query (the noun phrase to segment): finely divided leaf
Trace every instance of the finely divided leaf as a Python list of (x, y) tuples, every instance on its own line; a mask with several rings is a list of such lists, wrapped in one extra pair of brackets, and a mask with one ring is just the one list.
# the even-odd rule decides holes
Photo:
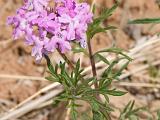
[(160, 18), (147, 18), (143, 19), (138, 19), (127, 22), (130, 24), (147, 24), (156, 23), (154, 24), (160, 23)]
[(109, 65), (110, 65), (110, 63), (105, 57), (100, 54), (95, 54), (94, 56), (99, 58), (100, 60)]

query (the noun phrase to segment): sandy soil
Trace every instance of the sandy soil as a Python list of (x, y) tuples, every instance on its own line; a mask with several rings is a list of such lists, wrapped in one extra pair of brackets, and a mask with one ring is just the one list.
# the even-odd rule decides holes
[[(105, 22), (104, 25), (105, 26), (109, 24), (118, 27), (118, 31), (110, 31), (112, 32), (98, 34), (94, 39), (92, 44), (93, 44), (94, 51), (107, 47), (108, 47), (112, 44), (113, 40), (117, 46), (126, 50), (127, 50), (135, 46), (143, 36), (154, 35), (155, 33), (160, 32), (160, 25), (128, 25), (127, 22), (130, 19), (149, 17), (160, 17), (160, 10), (158, 6), (154, 0), (137, 0), (121, 0), (121, 3), (119, 7), (110, 19)], [(44, 77), (46, 74), (46, 64), (43, 60), (41, 64), (36, 64), (34, 60), (31, 56), (31, 48), (25, 45), (22, 40), (15, 41), (11, 40), (12, 35), (12, 31), (11, 27), (6, 26), (6, 18), (10, 15), (14, 15), (16, 10), (22, 3), (20, 1), (22, 0), (1, 0), (0, 3), (0, 64), (0, 75), (6, 75), (31, 76)], [(8, 110), (24, 100), (36, 92), (41, 88), (50, 83), (48, 82), (36, 81), (24, 80), (20, 80), (9, 78), (0, 77), (0, 114)], [(155, 94), (151, 91), (148, 95), (143, 88), (135, 89), (134, 87), (133, 89), (124, 87), (123, 89), (129, 90), (128, 96), (125, 96), (136, 100), (140, 104), (145, 105), (149, 105), (151, 110), (153, 111), (160, 108), (160, 101), (158, 100), (160, 97), (155, 97)], [(56, 111), (65, 111), (60, 108), (64, 106), (59, 106), (61, 107), (55, 109), (51, 109), (51, 107), (47, 107), (43, 109), (36, 111), (21, 118), (21, 120), (54, 120), (60, 120), (58, 113), (55, 117)], [(113, 0), (97, 0), (97, 15), (103, 7), (109, 7), (113, 5)], [(118, 100), (118, 98), (113, 102), (115, 106), (124, 107), (122, 106), (128, 102), (128, 98), (125, 102), (123, 97)], [(148, 103), (146, 95), (152, 99)], [(89, 65), (89, 61), (83, 64), (85, 66)], [(76, 60), (76, 56), (72, 57), (74, 62), (74, 57)], [(129, 79), (135, 79), (133, 76)], [(55, 61), (59, 61), (58, 57)], [(138, 93), (135, 94), (135, 91), (138, 91)], [(53, 55), (53, 58), (57, 55)], [(159, 106), (159, 108), (156, 107)]]

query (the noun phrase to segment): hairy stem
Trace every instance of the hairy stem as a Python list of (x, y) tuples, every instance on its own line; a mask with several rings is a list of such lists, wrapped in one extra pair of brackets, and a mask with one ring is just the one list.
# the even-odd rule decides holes
[[(88, 40), (88, 48), (89, 52), (90, 62), (91, 64), (93, 77), (96, 77), (97, 79), (97, 74), (96, 70), (95, 61), (93, 55), (92, 48), (90, 40)], [(98, 88), (98, 83), (96, 81), (94, 84), (95, 88)]]
[[(95, 62), (92, 49), (91, 42), (92, 41), (88, 40), (88, 48), (89, 52), (90, 62), (91, 64), (93, 77), (95, 77), (97, 79), (97, 74), (96, 69)], [(97, 88), (99, 87), (98, 84), (97, 80), (96, 82), (94, 83), (94, 87)], [(100, 96), (98, 95), (100, 94), (96, 94), (95, 97), (99, 100), (101, 100)], [(107, 112), (107, 116), (108, 120), (111, 120), (110, 116)], [(102, 108), (101, 110), (103, 111)], [(93, 111), (92, 110), (92, 112), (93, 112)]]
[(59, 49), (57, 49), (57, 50), (62, 57), (67, 63), (71, 69), (74, 69), (74, 67), (73, 63), (69, 60), (65, 54), (61, 53)]

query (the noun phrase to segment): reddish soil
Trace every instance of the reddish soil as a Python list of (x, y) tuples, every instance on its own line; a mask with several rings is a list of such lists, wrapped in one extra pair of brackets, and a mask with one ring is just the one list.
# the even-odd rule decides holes
[[(110, 46), (114, 39), (116, 46), (117, 46), (126, 50), (135, 46), (133, 45), (138, 42), (138, 40), (144, 36), (150, 35), (154, 35), (155, 33), (160, 32), (160, 25), (150, 26), (152, 25), (128, 25), (127, 23), (129, 19), (141, 18), (148, 17), (160, 17), (160, 10), (158, 6), (154, 0), (138, 0), (121, 0), (121, 4), (110, 19), (104, 23), (104, 26), (108, 25), (115, 25), (119, 29), (108, 33), (102, 33), (97, 35), (94, 39), (92, 44), (93, 44), (94, 51)], [(22, 3), (20, 1), (22, 0), (1, 0), (0, 3), (0, 62), (0, 74), (15, 75), (37, 76), (41, 77), (45, 76), (46, 72), (46, 64), (43, 60), (41, 64), (36, 64), (33, 57), (31, 57), (31, 48), (27, 46), (23, 43), (23, 40), (19, 40), (15, 41), (10, 40), (12, 36), (12, 31), (11, 27), (6, 26), (6, 18), (10, 15), (14, 15), (16, 10)], [(12, 107), (21, 102), (36, 92), (41, 88), (49, 82), (32, 81), (28, 80), (19, 80), (4, 78), (0, 78), (0, 114)], [(45, 108), (40, 112), (36, 112), (31, 114), (25, 117), (20, 120), (32, 119), (30, 120), (53, 120), (52, 118), (55, 111), (49, 108)], [(109, 7), (113, 5), (113, 0), (97, 0), (97, 15), (103, 7)], [(158, 104), (160, 106), (160, 101), (156, 100), (151, 102), (151, 109), (156, 109)], [(136, 101), (142, 101), (135, 97), (133, 93), (128, 93), (131, 98), (136, 99)], [(124, 101), (121, 98), (120, 101), (115, 101), (115, 106), (123, 107), (118, 103)], [(85, 65), (90, 64), (87, 61)], [(55, 120), (59, 120), (58, 116)], [(129, 100), (127, 99), (125, 103)]]

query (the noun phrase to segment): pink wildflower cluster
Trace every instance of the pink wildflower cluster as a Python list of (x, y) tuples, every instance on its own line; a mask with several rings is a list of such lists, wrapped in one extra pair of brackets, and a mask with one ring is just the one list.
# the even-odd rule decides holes
[(25, 37), (25, 41), (28, 45), (32, 45), (33, 47), (32, 52), (32, 56), (35, 56), (38, 61), (42, 59), (43, 55), (43, 54), (47, 54), (52, 52), (56, 49), (58, 49), (63, 53), (67, 51), (71, 50), (71, 41), (75, 41), (79, 42), (82, 47), (86, 47), (86, 33), (88, 24), (92, 22), (92, 13), (90, 12), (90, 8), (88, 4), (86, 3), (76, 3), (75, 0), (54, 0), (54, 1), (54, 7), (49, 4), (53, 1), (53, 0), (24, 0), (24, 6), (23, 6), (17, 10), (17, 12), (16, 16), (10, 17), (8, 19), (8, 24), (13, 25), (14, 27), (13, 35), (14, 39), (18, 39), (19, 37), (24, 36)]

